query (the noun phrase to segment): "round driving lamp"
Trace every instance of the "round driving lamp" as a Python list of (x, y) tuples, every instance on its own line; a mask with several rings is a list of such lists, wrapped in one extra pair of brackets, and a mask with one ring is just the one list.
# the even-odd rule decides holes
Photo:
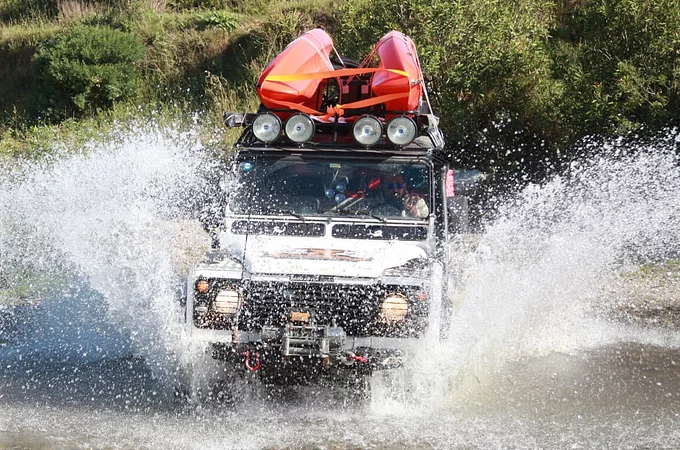
[(380, 306), (380, 316), (383, 321), (391, 324), (395, 324), (406, 317), (408, 310), (408, 302), (405, 295), (398, 293), (391, 293), (385, 297)]
[(241, 303), (241, 296), (239, 292), (234, 289), (225, 289), (218, 292), (213, 302), (213, 307), (216, 312), (222, 314), (232, 316), (236, 314)]
[(354, 123), (353, 132), (356, 142), (364, 146), (372, 146), (379, 142), (382, 136), (382, 125), (378, 118), (371, 116), (363, 116)]
[(309, 141), (314, 136), (315, 130), (314, 123), (310, 116), (300, 113), (298, 113), (291, 116), (287, 121), (285, 125), (285, 133), (290, 140), (297, 143), (303, 143)]
[(408, 145), (416, 138), (417, 128), (415, 121), (409, 117), (405, 116), (399, 116), (390, 121), (387, 128), (387, 137), (394, 145), (402, 147)]
[(257, 139), (265, 143), (270, 143), (276, 141), (281, 134), (282, 127), (280, 119), (275, 114), (266, 112), (258, 115), (254, 120), (252, 126), (252, 131)]

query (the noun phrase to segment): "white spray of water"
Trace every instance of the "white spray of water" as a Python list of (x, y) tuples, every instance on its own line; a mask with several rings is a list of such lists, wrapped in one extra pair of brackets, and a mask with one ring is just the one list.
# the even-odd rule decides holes
[(618, 342), (637, 342), (674, 347), (680, 346), (678, 333), (635, 329), (612, 321), (609, 315), (617, 300), (602, 295), (602, 287), (614, 283), (623, 269), (630, 265), (663, 260), (680, 254), (680, 169), (675, 151), (677, 133), (673, 132), (665, 143), (628, 151), (611, 147), (604, 156), (573, 164), (567, 173), (541, 186), (529, 186), (514, 200), (500, 207), (499, 218), (488, 227), (475, 250), (457, 262), (466, 266), (460, 304), (438, 359), (441, 370), (431, 376), (438, 380), (437, 399), (457, 397), (486, 384), (501, 372), (506, 362), (556, 352), (571, 353)]
[[(126, 338), (105, 341), (93, 339), (95, 345), (129, 346), (135, 355), (144, 357), (155, 372), (162, 377), (173, 372), (183, 356), (182, 309), (178, 301), (176, 287), (193, 255), (198, 254), (209, 244), (201, 229), (182, 226), (182, 220), (206, 187), (205, 174), (216, 167), (216, 160), (206, 157), (206, 152), (196, 135), (169, 130), (162, 131), (152, 125), (143, 130), (113, 133), (105, 139), (106, 143), (91, 143), (72, 156), (54, 162), (24, 166), (21, 175), (9, 173), (0, 178), (0, 238), (6, 277), (14, 276), (14, 282), (20, 282), (22, 277), (45, 282), (39, 273), (58, 281), (60, 291), (47, 307), (57, 323), (44, 322), (35, 334), (50, 339), (49, 328), (81, 328), (87, 320), (78, 311), (92, 311), (92, 302), (102, 302), (108, 323), (115, 325)], [(69, 334), (71, 342), (62, 342), (59, 351), (68, 353), (69, 344), (83, 358), (94, 351), (82, 341), (101, 330), (77, 331)], [(108, 349), (101, 354), (111, 354), (115, 349)]]
[[(461, 299), (448, 337), (437, 356), (428, 348), (423, 371), (413, 378), (426, 381), (417, 390), (445, 400), (452, 384), (463, 390), (495, 375), (508, 361), (555, 351), (568, 352), (628, 340), (678, 346), (677, 339), (663, 333), (637, 332), (619, 327), (600, 313), (608, 308), (600, 294), (600, 287), (610, 282), (626, 264), (660, 259), (680, 253), (680, 175), (674, 150), (676, 133), (672, 133), (669, 142), (627, 153), (612, 150), (605, 156), (573, 165), (568, 173), (541, 186), (531, 186), (501, 208), (498, 220), (488, 226), (475, 251), (465, 256), (466, 271)], [(30, 272), (31, 279), (66, 277), (68, 287), (77, 292), (84, 285), (96, 294), (83, 298), (69, 294), (54, 301), (55, 309), (62, 312), (57, 326), (70, 326), (66, 317), (81, 309), (88, 315), (87, 302), (103, 302), (108, 322), (123, 331), (134, 354), (144, 357), (159, 376), (171, 374), (186, 358), (181, 308), (176, 299), (175, 286), (185, 273), (173, 266), (178, 254), (190, 249), (198, 250), (186, 258), (198, 256), (207, 242), (202, 231), (195, 232), (181, 226), (181, 220), (196, 203), (192, 197), (208, 190), (204, 176), (217, 167), (195, 135), (154, 128), (111, 135), (105, 144), (92, 143), (72, 157), (0, 177), (0, 246), (3, 264)], [(70, 342), (80, 355), (89, 351), (82, 343), (92, 337), (75, 332)], [(81, 314), (76, 328), (89, 319)], [(122, 345), (115, 339), (107, 345)]]

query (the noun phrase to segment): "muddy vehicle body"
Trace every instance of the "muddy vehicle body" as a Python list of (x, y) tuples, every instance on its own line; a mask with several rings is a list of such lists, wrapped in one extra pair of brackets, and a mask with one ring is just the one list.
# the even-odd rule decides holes
[[(275, 128), (283, 125), (272, 113), (224, 115), (228, 125), (245, 127), (231, 165), (224, 218), (215, 234), (214, 247), (192, 271), (187, 280), (186, 325), (191, 340), (207, 344), (213, 360), (230, 373), (237, 372), (255, 374), (266, 384), (283, 385), (343, 380), (362, 384), (373, 371), (396, 368), (425, 342), (427, 336), (436, 340), (445, 328), (449, 309), (448, 244), (450, 233), (467, 232), (467, 197), (456, 194), (456, 174), (443, 155), (444, 141), (434, 116), (422, 114), (411, 120), (417, 127), (417, 136), (405, 145), (394, 145), (384, 132), (370, 148), (353, 139), (357, 123), (314, 123), (315, 135), (304, 143), (294, 142), (281, 130), (271, 143), (257, 137), (263, 116)], [(409, 192), (404, 198), (392, 193), (398, 190)]]

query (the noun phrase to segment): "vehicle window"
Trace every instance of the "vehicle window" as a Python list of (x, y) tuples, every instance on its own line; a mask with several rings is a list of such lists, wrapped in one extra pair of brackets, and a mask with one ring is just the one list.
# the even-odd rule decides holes
[(423, 162), (415, 161), (411, 163), (383, 161), (379, 162), (318, 159), (280, 158), (259, 156), (251, 159), (246, 158), (237, 162), (236, 169), (237, 182), (229, 203), (231, 211), (240, 214), (320, 216), (373, 216), (379, 218), (404, 218), (423, 219), (427, 217), (431, 208), (429, 196), (430, 185), (429, 170)]

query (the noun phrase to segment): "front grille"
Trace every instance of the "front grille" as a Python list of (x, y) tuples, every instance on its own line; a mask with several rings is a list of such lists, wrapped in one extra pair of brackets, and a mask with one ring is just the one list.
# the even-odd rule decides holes
[(317, 237), (325, 235), (325, 225), (320, 223), (307, 223), (263, 221), (251, 221), (241, 220), (232, 222), (231, 230), (233, 234), (248, 235), (246, 234), (259, 235), (296, 236), (309, 236)]
[(337, 224), (332, 229), (332, 236), (336, 238), (355, 239), (401, 240), (408, 241), (421, 241), (427, 238), (427, 227), (371, 225), (359, 224)]
[[(248, 331), (260, 331), (263, 325), (281, 327), (289, 321), (292, 312), (309, 313), (311, 321), (318, 325), (333, 325), (342, 327), (348, 336), (381, 336), (414, 337), (420, 336), (426, 327), (429, 308), (427, 300), (422, 297), (422, 288), (415, 286), (383, 285), (361, 285), (308, 282), (236, 282), (232, 280), (208, 279), (210, 290), (203, 295), (195, 291), (194, 306), (194, 325), (200, 328), (230, 329), (237, 325), (239, 330)], [(408, 314), (403, 321), (395, 325), (388, 325), (380, 320), (379, 309), (381, 301), (388, 293), (403, 293), (408, 299), (409, 305)], [(228, 317), (215, 312), (214, 301), (219, 291), (226, 288), (237, 289), (242, 295), (242, 305), (236, 318)], [(208, 312), (199, 313), (197, 306)]]

